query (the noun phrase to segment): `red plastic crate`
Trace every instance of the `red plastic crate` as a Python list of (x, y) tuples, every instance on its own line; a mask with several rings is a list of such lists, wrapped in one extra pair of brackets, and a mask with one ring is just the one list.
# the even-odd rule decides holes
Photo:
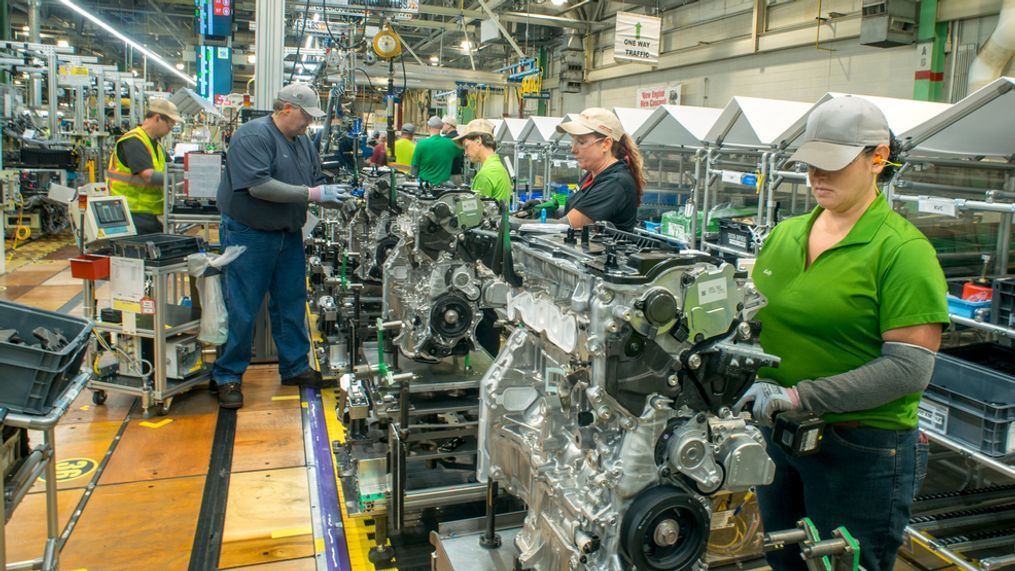
[(110, 260), (109, 256), (89, 254), (83, 254), (70, 260), (71, 272), (73, 277), (81, 279), (94, 280), (104, 280), (109, 278), (110, 272)]

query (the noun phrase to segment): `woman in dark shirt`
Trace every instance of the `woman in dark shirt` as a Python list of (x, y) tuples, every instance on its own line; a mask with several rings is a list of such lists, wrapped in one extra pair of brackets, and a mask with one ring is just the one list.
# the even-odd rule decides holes
[(645, 182), (642, 157), (630, 136), (625, 133), (617, 116), (606, 108), (588, 108), (574, 120), (557, 126), (558, 131), (570, 134), (572, 138), (572, 151), (580, 168), (588, 172), (580, 182), (578, 190), (569, 196), (563, 213), (571, 227), (578, 228), (600, 221), (610, 222), (623, 231), (631, 231), (637, 223), (637, 209), (640, 204)]

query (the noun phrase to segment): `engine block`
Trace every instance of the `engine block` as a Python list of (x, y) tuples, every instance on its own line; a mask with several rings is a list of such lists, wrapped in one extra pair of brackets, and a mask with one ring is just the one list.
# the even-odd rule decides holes
[(759, 348), (752, 316), (765, 302), (736, 268), (704, 254), (678, 251), (663, 242), (592, 225), (582, 231), (550, 236), (523, 232), (512, 235), (511, 254), (523, 284), (509, 295), (506, 315), (515, 328), (483, 380), (481, 390), (479, 479), (493, 478), (528, 505), (528, 514), (515, 542), (522, 567), (540, 570), (669, 570), (689, 568), (697, 564), (706, 545), (709, 531), (709, 495), (721, 490), (739, 491), (771, 482), (775, 471), (760, 432), (729, 408), (754, 380), (758, 368), (779, 362)]
[(418, 361), (433, 362), (452, 355), (465, 355), (475, 347), (476, 328), (483, 317), (482, 309), (492, 303), (490, 285), (495, 283), (494, 275), (480, 262), (483, 246), (468, 235), (474, 229), (490, 230), (496, 225), (500, 211), (496, 202), (476, 197), (470, 190), (447, 190), (435, 197), (427, 193), (401, 192), (401, 213), (392, 219), (389, 234), (398, 240), (387, 255), (383, 267), (384, 319), (402, 323), (394, 342), (404, 355)]

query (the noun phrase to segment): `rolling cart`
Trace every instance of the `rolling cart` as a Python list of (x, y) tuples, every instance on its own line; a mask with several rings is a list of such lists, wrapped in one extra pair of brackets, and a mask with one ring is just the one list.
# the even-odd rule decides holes
[[(99, 311), (95, 291), (95, 281), (110, 274), (96, 275), (85, 281), (86, 315), (96, 320), (97, 340), (89, 360), (94, 374), (87, 387), (93, 391), (93, 402), (98, 405), (105, 402), (108, 390), (140, 397), (145, 416), (150, 418), (152, 410), (161, 415), (167, 415), (174, 397), (211, 380), (211, 368), (204, 363), (202, 346), (192, 334), (200, 327), (200, 309), (178, 301), (190, 294), (188, 268), (185, 257), (199, 248), (196, 238), (158, 234), (122, 239), (114, 242), (114, 252), (124, 257), (137, 258), (144, 260), (143, 276), (145, 296), (137, 308), (138, 312)], [(103, 349), (118, 366), (112, 367), (100, 357)], [(135, 320), (131, 325), (124, 320)]]

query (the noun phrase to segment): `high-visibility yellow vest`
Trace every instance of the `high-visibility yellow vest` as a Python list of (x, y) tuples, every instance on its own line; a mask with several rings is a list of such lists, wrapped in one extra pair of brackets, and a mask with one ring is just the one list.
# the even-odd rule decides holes
[[(106, 173), (107, 186), (111, 195), (125, 196), (130, 211), (160, 215), (164, 214), (164, 194), (162, 185), (149, 183), (139, 176), (132, 174), (130, 168), (121, 162), (114, 147), (111, 153)], [(135, 138), (142, 142), (152, 157), (153, 168), (157, 172), (165, 172), (165, 156), (161, 147), (154, 146), (145, 132), (139, 126), (124, 134), (117, 142), (117, 146), (121, 142), (131, 138)]]

